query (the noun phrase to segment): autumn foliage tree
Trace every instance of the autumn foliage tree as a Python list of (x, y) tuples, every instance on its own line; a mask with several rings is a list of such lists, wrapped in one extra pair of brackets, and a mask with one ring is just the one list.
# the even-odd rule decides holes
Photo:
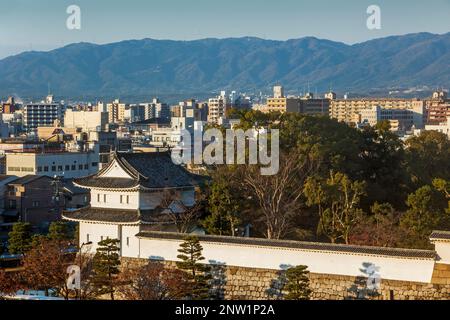
[(156, 262), (151, 262), (143, 266), (136, 268), (127, 268), (120, 273), (118, 280), (119, 285), (117, 290), (121, 297), (127, 300), (178, 300), (184, 298), (189, 290), (189, 284), (185, 272), (175, 269), (171, 269), (165, 268), (163, 264)]
[(70, 291), (67, 286), (67, 281), (68, 276), (67, 271), (67, 267), (74, 262), (74, 256), (67, 251), (67, 245), (63, 245), (60, 241), (51, 240), (43, 238), (34, 245), (32, 249), (28, 251), (23, 260), (23, 269), (22, 273), (28, 288), (35, 290), (44, 290), (48, 297), (50, 289), (55, 290), (56, 294), (65, 298), (65, 299), (69, 299)]
[(19, 272), (7, 272), (4, 270), (0, 269), (0, 299), (5, 296), (14, 295), (17, 291), (21, 290), (26, 289), (26, 285), (23, 281), (22, 276)]
[(363, 215), (359, 217), (356, 224), (351, 233), (350, 240), (350, 244), (390, 247), (395, 247), (400, 245), (405, 234), (404, 230), (399, 225), (401, 214), (397, 212), (390, 203), (375, 203), (371, 208), (372, 215), (369, 216)]

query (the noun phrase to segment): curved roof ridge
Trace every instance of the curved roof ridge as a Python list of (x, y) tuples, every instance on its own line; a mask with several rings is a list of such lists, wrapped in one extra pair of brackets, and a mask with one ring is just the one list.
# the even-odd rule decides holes
[(131, 175), (134, 179), (139, 180), (140, 172), (134, 167), (121, 155), (119, 156), (120, 153), (116, 152), (114, 152), (114, 156), (115, 158), (125, 171)]

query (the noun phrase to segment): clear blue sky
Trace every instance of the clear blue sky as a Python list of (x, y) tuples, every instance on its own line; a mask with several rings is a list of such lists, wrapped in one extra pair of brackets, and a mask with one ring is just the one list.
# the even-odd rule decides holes
[[(0, 57), (26, 50), (46, 50), (76, 42), (108, 43), (128, 39), (138, 39), (145, 38), (186, 40), (213, 37), (221, 38), (230, 37), (253, 36), (269, 39), (285, 39), (311, 36), (349, 43), (354, 43), (385, 36), (426, 31), (434, 33), (445, 33), (450, 31), (450, 0), (429, 0), (425, 1), (399, 0), (247, 0), (9, 0), (0, 2)], [(381, 7), (382, 21), (382, 30), (371, 31), (366, 28), (366, 8), (373, 3)], [(78, 31), (69, 31), (66, 27), (67, 14), (65, 9), (72, 4), (76, 4), (81, 8), (82, 18), (82, 29)]]

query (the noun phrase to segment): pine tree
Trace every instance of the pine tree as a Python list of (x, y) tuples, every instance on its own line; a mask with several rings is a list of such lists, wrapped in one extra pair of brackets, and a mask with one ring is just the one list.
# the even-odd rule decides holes
[(197, 236), (188, 236), (182, 244), (180, 244), (180, 249), (177, 250), (180, 254), (176, 257), (181, 260), (176, 263), (177, 267), (185, 272), (191, 284), (191, 291), (189, 297), (195, 300), (201, 300), (209, 298), (210, 294), (211, 284), (210, 285), (211, 276), (209, 273), (210, 269), (209, 266), (199, 262), (205, 259), (202, 255), (202, 247)]
[(239, 205), (236, 199), (232, 195), (232, 193), (229, 187), (226, 183), (218, 182), (214, 182), (211, 188), (211, 193), (208, 200), (208, 207), (211, 214), (203, 220), (202, 224), (209, 234), (226, 235), (234, 236), (236, 227), (241, 223), (238, 215), (239, 209)]
[(93, 269), (92, 284), (98, 295), (109, 294), (112, 300), (114, 300), (114, 295), (117, 275), (120, 273), (119, 267), (120, 267), (119, 245), (120, 241), (116, 239), (108, 239), (99, 241), (97, 251), (93, 259)]
[(73, 239), (73, 232), (71, 227), (67, 222), (59, 221), (55, 221), (57, 222), (52, 222), (49, 227), (49, 229), (48, 238), (52, 240), (61, 241), (68, 241)]
[(23, 254), (31, 249), (32, 237), (32, 229), (30, 223), (17, 223), (13, 225), (12, 231), (8, 235), (9, 239), (8, 240), (9, 243), (8, 248), (9, 253), (14, 254)]
[(286, 284), (283, 290), (287, 293), (283, 296), (287, 300), (309, 300), (312, 291), (309, 287), (309, 279), (308, 275), (309, 273), (306, 266), (297, 266), (288, 269), (285, 274), (286, 278)]

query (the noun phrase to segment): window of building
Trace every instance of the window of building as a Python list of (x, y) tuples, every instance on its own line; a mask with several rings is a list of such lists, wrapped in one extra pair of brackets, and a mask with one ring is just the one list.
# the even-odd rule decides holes
[(85, 170), (88, 170), (89, 168), (88, 164), (85, 164), (84, 167)]
[(19, 167), (8, 167), (8, 171), (13, 171), (20, 172), (21, 168)]
[(34, 172), (34, 169), (31, 167), (22, 167), (21, 170), (23, 172)]
[(129, 198), (130, 198), (128, 194), (126, 197), (126, 203), (129, 204)]
[(106, 203), (107, 201), (107, 196), (105, 193), (103, 196), (103, 202)]
[(59, 165), (61, 166), (58, 166), (58, 171), (61, 172), (63, 171), (63, 166)]
[(120, 202), (122, 205), (123, 201), (123, 195), (120, 195)]
[(104, 237), (102, 236), (100, 238), (102, 242), (104, 239)]
[(40, 166), (38, 167), (37, 168), (37, 172), (42, 172), (42, 167)]
[(48, 166), (44, 166), (43, 170), (44, 168), (44, 172), (48, 172), (49, 171), (49, 167)]
[(52, 171), (55, 172), (56, 170), (56, 166), (53, 165), (52, 167)]
[(12, 209), (16, 209), (17, 205), (17, 201), (13, 199), (10, 199), (9, 202), (9, 208)]
[(88, 233), (86, 236), (87, 243), (91, 242), (90, 241), (90, 236)]
[(97, 167), (98, 165), (98, 163), (96, 162), (92, 162), (92, 167)]
[(33, 201), (32, 204), (33, 207), (39, 207), (40, 205), (40, 201)]
[(70, 171), (70, 165), (65, 165), (65, 169), (66, 171)]
[(80, 164), (78, 167), (79, 170), (83, 170), (83, 165)]
[(128, 238), (127, 236), (126, 241), (127, 246), (129, 246), (129, 236)]
[(76, 169), (76, 165), (72, 165), (71, 168), (72, 171), (75, 171)]

